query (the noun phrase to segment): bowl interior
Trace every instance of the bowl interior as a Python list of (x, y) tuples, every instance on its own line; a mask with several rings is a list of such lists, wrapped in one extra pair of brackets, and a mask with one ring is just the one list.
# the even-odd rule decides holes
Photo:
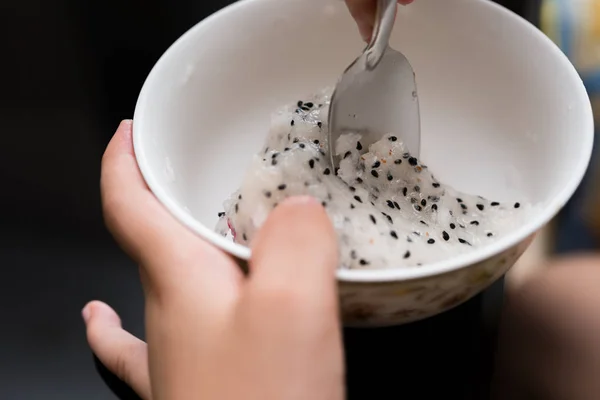
[[(561, 52), (542, 34), (519, 17), (486, 0), (420, 0), (410, 6), (400, 8), (391, 45), (406, 54), (416, 72), (422, 116), (422, 158), (440, 179), (459, 189), (502, 201), (517, 198), (543, 203), (541, 214), (513, 236), (464, 258), (422, 268), (420, 274), (475, 261), (518, 242), (547, 222), (565, 203), (577, 186), (589, 161), (593, 130), (589, 100), (575, 70)], [(151, 189), (176, 217), (208, 240), (243, 258), (249, 255), (249, 249), (231, 243), (212, 232), (224, 200), (238, 187), (253, 153), (260, 149), (269, 127), (271, 113), (281, 105), (336, 82), (341, 72), (364, 49), (353, 21), (341, 0), (245, 0), (226, 8), (195, 26), (172, 46), (155, 66), (142, 90), (135, 113), (134, 140), (138, 162)]]

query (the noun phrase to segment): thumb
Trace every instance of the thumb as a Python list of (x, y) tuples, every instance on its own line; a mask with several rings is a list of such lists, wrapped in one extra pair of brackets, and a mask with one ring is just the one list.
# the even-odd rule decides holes
[(322, 205), (313, 197), (297, 197), (288, 199), (273, 211), (253, 242), (253, 254), (250, 264), (250, 286), (261, 287), (256, 291), (264, 293), (294, 295), (298, 298), (308, 301), (315, 300), (319, 306), (328, 305), (337, 306), (335, 271), (338, 265), (338, 251), (337, 238), (331, 222)]

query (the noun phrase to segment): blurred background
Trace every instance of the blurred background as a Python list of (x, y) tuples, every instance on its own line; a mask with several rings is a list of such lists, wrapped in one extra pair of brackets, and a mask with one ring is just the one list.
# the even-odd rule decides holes
[[(0, 399), (114, 399), (96, 373), (86, 342), (80, 310), (88, 300), (96, 298), (109, 302), (120, 313), (127, 329), (143, 338), (143, 299), (136, 268), (118, 249), (103, 227), (99, 199), (99, 171), (101, 155), (120, 120), (131, 117), (139, 90), (153, 65), (172, 42), (189, 28), (210, 14), (232, 2), (224, 0), (124, 0), (86, 1), (64, 0), (0, 0), (0, 80), (1, 84), (0, 125), (2, 152), (0, 156), (0, 265)], [(579, 64), (588, 77), (586, 81), (592, 92), (600, 87), (600, 79), (594, 76), (600, 61), (582, 54), (600, 54), (600, 21), (577, 26), (578, 15), (589, 15), (587, 7), (600, 13), (600, 6), (594, 0), (498, 0), (503, 4), (541, 26)], [(588, 231), (585, 201), (590, 201), (585, 186), (572, 203), (525, 257), (515, 275), (538, 263), (554, 251), (567, 252), (593, 247)], [(584, 25), (586, 34), (576, 33)], [(565, 12), (563, 2), (572, 8)]]

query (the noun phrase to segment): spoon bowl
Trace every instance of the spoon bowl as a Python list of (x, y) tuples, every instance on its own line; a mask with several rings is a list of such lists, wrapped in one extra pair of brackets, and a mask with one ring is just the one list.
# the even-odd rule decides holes
[(419, 105), (415, 74), (411, 65), (405, 56), (388, 45), (396, 14), (397, 0), (378, 0), (377, 19), (371, 41), (360, 56), (348, 67), (339, 80), (332, 96), (329, 114), (329, 152), (333, 166), (338, 167), (340, 157), (336, 154), (335, 147), (339, 136), (347, 131), (362, 134), (363, 152), (368, 151), (369, 145), (379, 140), (387, 133), (394, 133), (406, 146), (414, 157), (420, 157), (420, 118)]

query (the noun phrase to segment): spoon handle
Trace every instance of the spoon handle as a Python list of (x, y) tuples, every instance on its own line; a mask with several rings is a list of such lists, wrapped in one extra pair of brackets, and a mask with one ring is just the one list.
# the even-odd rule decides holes
[(389, 45), (389, 40), (392, 32), (396, 14), (397, 0), (378, 0), (377, 5), (377, 14), (373, 34), (370, 42), (366, 50), (367, 52), (367, 68), (372, 69), (376, 67), (380, 61)]

